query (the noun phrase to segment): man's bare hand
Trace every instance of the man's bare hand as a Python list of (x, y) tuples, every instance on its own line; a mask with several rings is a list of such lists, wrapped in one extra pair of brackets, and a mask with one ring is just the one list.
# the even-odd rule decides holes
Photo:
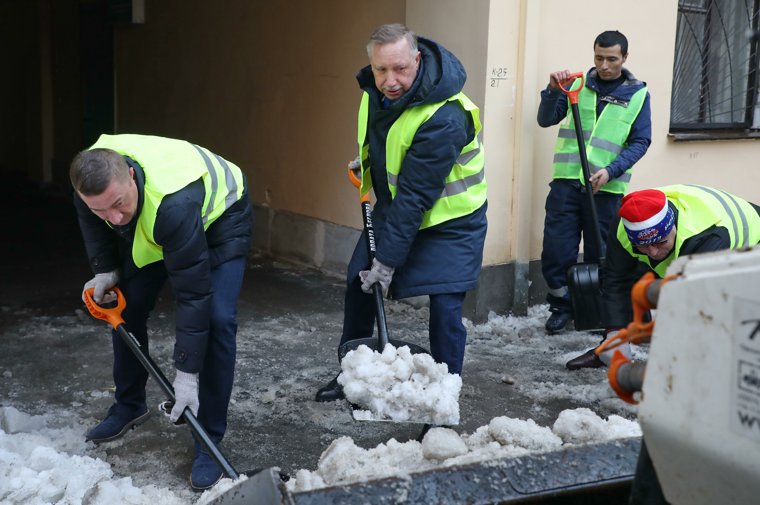
[(601, 169), (590, 177), (590, 181), (592, 188), (593, 193), (597, 193), (601, 188), (603, 186), (608, 182), (610, 178), (607, 169)]
[(559, 71), (555, 71), (550, 74), (549, 87), (552, 89), (557, 90), (561, 89), (559, 85), (570, 78), (571, 72), (568, 70), (561, 70)]

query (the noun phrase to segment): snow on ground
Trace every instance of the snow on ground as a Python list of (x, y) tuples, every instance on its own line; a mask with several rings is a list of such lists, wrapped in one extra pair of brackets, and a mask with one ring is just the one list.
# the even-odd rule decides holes
[(388, 477), (402, 477), (408, 474), (448, 466), (465, 464), (523, 455), (529, 453), (557, 450), (566, 445), (589, 443), (642, 435), (638, 423), (616, 416), (604, 420), (588, 409), (564, 410), (551, 428), (539, 426), (532, 420), (515, 419), (504, 416), (492, 419), (489, 424), (481, 427), (471, 434), (460, 435), (452, 429), (439, 427), (433, 428), (426, 434), (421, 443), (413, 440), (401, 444), (393, 439), (372, 449), (359, 448), (350, 437), (340, 437), (322, 453), (316, 471), (301, 469), (286, 483), (289, 489), (296, 492)]
[[(515, 389), (533, 402), (533, 413), (546, 419), (546, 408), (540, 403), (555, 398), (560, 402), (595, 405), (596, 413), (586, 408), (563, 409), (550, 426), (541, 426), (532, 419), (519, 419), (498, 415), (468, 434), (445, 428), (431, 429), (422, 443), (411, 440), (403, 443), (391, 438), (373, 448), (363, 449), (352, 438), (331, 430), (325, 433), (329, 444), (311, 468), (293, 471), (288, 486), (296, 491), (408, 473), (433, 468), (522, 455), (530, 452), (551, 450), (572, 444), (581, 444), (641, 434), (637, 423), (614, 414), (621, 413), (634, 418), (636, 410), (616, 398), (600, 374), (589, 372), (573, 375), (573, 385), (563, 366), (565, 361), (598, 341), (598, 337), (578, 331), (549, 337), (542, 332), (547, 313), (546, 306), (530, 307), (527, 317), (491, 315), (486, 323), (477, 326), (467, 321), (468, 347), (465, 365), (465, 391), (467, 387), (467, 368), (485, 358), (510, 360), (510, 368), (492, 369), (495, 380)], [(135, 485), (124, 457), (85, 442), (83, 435), (94, 419), (81, 417), (74, 401), (70, 409), (36, 405), (33, 410), (43, 415), (29, 415), (11, 406), (12, 398), (0, 398), (0, 458), (0, 505), (61, 503), (89, 505), (119, 503), (138, 505), (186, 503), (205, 504), (232, 484), (227, 478), (220, 486), (200, 496), (162, 475), (161, 462), (154, 463), (153, 479), (141, 474), (141, 485)], [(286, 385), (264, 387), (265, 391), (253, 401), (238, 395), (234, 403), (250, 417), (257, 411), (248, 408), (270, 394), (270, 403), (259, 407), (271, 410), (289, 399)], [(388, 303), (388, 313), (401, 331), (406, 320), (414, 323), (426, 320), (425, 308), (418, 309), (402, 304)], [(306, 321), (303, 328), (287, 319), (270, 321), (272, 335), (285, 340), (296, 330), (308, 337), (315, 331)], [(293, 416), (306, 415), (330, 416), (331, 405), (313, 405), (305, 411), (294, 412)], [(16, 379), (7, 368), (1, 377), (6, 380)], [(639, 348), (633, 357), (643, 358), (647, 355)], [(44, 331), (56, 336), (56, 325)], [(129, 434), (129, 442), (135, 444), (137, 435)], [(155, 347), (160, 351), (162, 343), (159, 338)], [(243, 324), (241, 336), (247, 331)], [(62, 385), (64, 391), (72, 385)], [(100, 391), (110, 397), (110, 391)]]
[(148, 504), (179, 505), (187, 502), (168, 490), (150, 485), (140, 488), (134, 486), (130, 477), (116, 477), (107, 462), (86, 455), (87, 445), (82, 435), (83, 431), (80, 421), (72, 413), (59, 411), (37, 416), (30, 416), (12, 407), (1, 407), (0, 412), (0, 504), (40, 505), (49, 503), (78, 504), (85, 502), (92, 505), (131, 504)]

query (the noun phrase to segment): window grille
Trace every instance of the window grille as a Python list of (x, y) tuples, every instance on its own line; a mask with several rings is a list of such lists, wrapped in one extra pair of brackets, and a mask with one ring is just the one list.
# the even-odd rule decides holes
[(760, 60), (758, 56), (759, 34), (760, 0), (679, 0), (671, 106), (670, 133), (676, 135), (680, 132), (706, 134), (708, 138), (720, 138), (728, 133), (731, 138), (757, 136), (760, 131), (760, 76)]

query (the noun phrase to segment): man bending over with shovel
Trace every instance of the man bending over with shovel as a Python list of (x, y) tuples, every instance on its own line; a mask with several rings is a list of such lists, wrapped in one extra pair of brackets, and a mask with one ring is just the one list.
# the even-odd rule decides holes
[[(720, 190), (698, 185), (675, 185), (632, 192), (622, 199), (619, 215), (608, 240), (607, 257), (602, 273), (602, 286), (606, 328), (605, 339), (611, 337), (633, 320), (631, 293), (634, 284), (646, 271), (653, 271), (657, 277), (664, 278), (669, 265), (678, 257), (693, 254), (755, 246), (760, 242), (760, 207), (736, 196)], [(613, 351), (604, 351), (600, 359), (592, 349), (566, 364), (569, 369), (596, 368), (609, 364)], [(631, 355), (630, 344), (618, 348), (630, 359)]]
[[(356, 76), (363, 94), (359, 112), (358, 141), (362, 196), (373, 189), (376, 199), (372, 219), (376, 235), (376, 257), (370, 266), (364, 237), (360, 237), (348, 268), (341, 344), (353, 339), (372, 337), (375, 318), (372, 287), (377, 282), (395, 298), (430, 295), (429, 333), (432, 357), (438, 362), (446, 363), (450, 373), (460, 374), (463, 362), (466, 334), (462, 321), (462, 306), (466, 291), (476, 287), (481, 266), (486, 227), (486, 184), (484, 176), (484, 154), (477, 136), (481, 128), (478, 108), (461, 92), (467, 76), (461, 62), (441, 45), (416, 35), (402, 24), (381, 25), (370, 37), (367, 48), (370, 63)], [(344, 397), (336, 377), (316, 393), (316, 401), (331, 401)]]
[[(177, 374), (173, 384), (176, 401), (169, 417), (176, 422), (188, 407), (214, 443), (219, 444), (226, 430), (228, 406), (232, 389), (236, 352), (236, 303), (241, 287), (251, 235), (251, 209), (244, 175), (238, 167), (206, 149), (182, 140), (132, 134), (128, 135), (102, 135), (93, 146), (77, 155), (71, 163), (70, 178), (75, 191), (74, 201), (91, 268), (96, 275), (83, 288), (94, 288), (93, 299), (98, 304), (109, 302), (113, 295), (108, 291), (118, 284), (127, 304), (122, 318), (147, 354), (148, 347), (147, 320), (163, 283), (169, 278), (176, 300), (176, 338), (173, 356)], [(104, 420), (87, 432), (87, 439), (97, 443), (113, 441), (148, 418), (145, 390), (148, 373), (119, 335), (113, 331), (115, 399)], [(190, 482), (194, 490), (210, 488), (222, 477), (222, 470), (197, 440)]]

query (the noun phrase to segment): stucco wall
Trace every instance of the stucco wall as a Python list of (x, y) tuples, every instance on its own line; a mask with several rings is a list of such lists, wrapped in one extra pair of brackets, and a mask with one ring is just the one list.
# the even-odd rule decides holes
[(679, 182), (696, 182), (724, 188), (760, 202), (760, 173), (753, 168), (760, 149), (758, 141), (731, 141), (675, 143), (667, 137), (677, 8), (676, 1), (643, 0), (623, 15), (610, 16), (610, 0), (587, 0), (582, 7), (557, 0), (423, 0), (379, 2), (341, 0), (272, 2), (235, 0), (220, 6), (197, 0), (146, 2), (146, 24), (115, 28), (117, 128), (186, 138), (209, 147), (243, 166), (251, 180), (251, 195), (256, 204), (296, 215), (356, 228), (360, 226), (355, 190), (346, 182), (344, 167), (355, 151), (355, 115), (359, 94), (354, 75), (367, 61), (364, 45), (368, 34), (380, 23), (399, 21), (445, 45), (462, 60), (469, 74), (465, 91), (482, 108), (489, 188), (489, 227), (485, 255), (485, 265), (515, 262), (525, 264), (540, 257), (544, 210), (557, 127), (542, 129), (534, 122), (539, 92), (546, 84), (550, 72), (557, 69), (585, 70), (593, 65), (593, 38), (604, 29), (620, 29), (630, 40), (628, 68), (648, 83), (652, 97), (653, 143), (648, 153), (635, 167), (631, 190)]
[[(677, 17), (677, 1), (643, 0), (636, 3), (636, 8), (626, 8), (615, 16), (601, 14), (612, 12), (609, 1), (589, 0), (574, 7), (558, 0), (540, 0), (537, 79), (541, 88), (545, 87), (551, 71), (565, 68), (575, 71), (586, 70), (593, 65), (593, 41), (597, 34), (608, 29), (618, 29), (629, 39), (629, 55), (625, 65), (640, 79), (647, 82), (651, 96), (653, 132), (652, 143), (647, 153), (635, 166), (629, 190), (679, 183), (697, 183), (721, 188), (756, 202), (760, 202), (760, 172), (756, 168), (760, 150), (760, 142), (753, 140), (678, 142), (669, 139), (670, 103)], [(531, 257), (540, 257), (543, 207), (551, 175), (551, 162), (557, 127), (542, 129), (537, 127), (534, 148), (535, 172), (532, 212), (534, 223), (531, 245)]]
[(355, 117), (360, 94), (354, 75), (367, 61), (365, 42), (372, 30), (379, 24), (405, 20), (404, 1), (373, 2), (342, 0), (273, 2), (237, 0), (221, 4), (191, 0), (168, 0), (160, 2), (146, 2), (146, 24), (117, 28), (115, 42), (117, 77), (117, 124), (120, 132), (137, 131), (185, 138), (206, 146), (242, 166), (249, 177), (252, 201), (265, 206), (323, 220), (358, 227), (360, 222), (355, 189), (347, 182), (345, 167), (356, 151)]

